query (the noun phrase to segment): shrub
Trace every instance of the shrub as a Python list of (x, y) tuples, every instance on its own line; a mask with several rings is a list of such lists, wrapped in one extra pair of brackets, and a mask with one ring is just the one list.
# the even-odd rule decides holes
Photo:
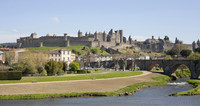
[(51, 76), (52, 75), (56, 75), (56, 73), (57, 73), (59, 69), (59, 64), (58, 66), (57, 62), (53, 61), (49, 61), (45, 66), (45, 68), (47, 72), (47, 74)]
[(39, 74), (42, 76), (46, 76), (47, 75), (47, 71), (45, 69)]
[(59, 70), (57, 73), (57, 75), (64, 75), (65, 72), (63, 70)]
[(67, 71), (68, 67), (68, 66), (67, 62), (63, 62), (63, 71)]
[(194, 51), (200, 53), (200, 47), (199, 47), (194, 50)]
[(188, 57), (192, 52), (191, 50), (183, 50), (179, 53), (184, 57)]
[(67, 71), (67, 74), (73, 74), (75, 72), (71, 71)]
[(82, 74), (87, 73), (87, 70), (77, 70), (78, 75), (79, 74)]
[(20, 80), (22, 77), (22, 72), (20, 71), (0, 71), (0, 80)]
[(38, 68), (37, 67), (38, 73), (42, 73), (44, 69), (44, 67), (42, 66), (40, 66)]
[(72, 62), (70, 65), (70, 69), (71, 71), (75, 71), (79, 70), (79, 64), (76, 62)]
[(173, 49), (169, 50), (165, 53), (168, 55), (175, 56), (173, 55), (178, 55), (178, 51)]

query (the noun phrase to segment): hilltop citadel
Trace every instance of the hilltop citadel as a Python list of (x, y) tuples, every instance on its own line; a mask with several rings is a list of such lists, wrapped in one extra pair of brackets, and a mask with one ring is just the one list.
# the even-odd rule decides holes
[[(141, 41), (133, 40), (130, 35), (129, 38), (124, 37), (123, 32), (123, 30), (118, 30), (114, 31), (112, 28), (107, 34), (104, 30), (104, 32), (100, 32), (90, 33), (86, 32), (83, 36), (83, 34), (79, 29), (78, 33), (78, 37), (72, 37), (67, 35), (67, 33), (66, 33), (62, 36), (56, 36), (55, 33), (52, 37), (50, 34), (37, 38), (37, 34), (36, 33), (32, 33), (30, 36), (26, 37), (22, 37), (19, 39), (17, 39), (17, 46), (18, 48), (31, 47), (40, 47), (44, 46), (55, 47), (62, 47), (73, 46), (82, 45), (96, 47), (100, 47), (113, 48), (121, 46), (134, 46), (137, 50), (144, 51), (149, 52), (147, 51), (158, 52), (163, 52), (169, 50), (173, 48), (175, 44), (180, 44), (184, 43), (176, 38), (175, 41), (175, 43), (171, 43), (169, 37), (167, 36), (164, 37), (164, 39), (158, 38), (159, 39), (155, 39), (153, 35), (151, 39), (146, 39), (145, 41)], [(198, 39), (197, 43), (193, 42), (192, 44), (185, 44), (189, 47), (187, 48), (191, 49), (191, 50), (195, 48), (200, 47), (200, 42)]]

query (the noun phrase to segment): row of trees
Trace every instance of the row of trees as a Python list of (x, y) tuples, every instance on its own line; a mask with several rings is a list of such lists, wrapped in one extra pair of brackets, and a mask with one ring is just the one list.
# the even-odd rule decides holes
[[(47, 54), (43, 53), (35, 53), (25, 52), (20, 55), (19, 54), (18, 62), (13, 64), (9, 64), (12, 66), (13, 70), (22, 71), (23, 74), (26, 75), (39, 75), (43, 76), (48, 75), (62, 75), (68, 70), (68, 66), (67, 62), (65, 62), (59, 61), (60, 62), (53, 61), (49, 61), (48, 56)], [(68, 65), (71, 67), (72, 71), (75, 71), (79, 69), (79, 64), (75, 62)]]
[(176, 55), (180, 55), (179, 54), (183, 57), (187, 58), (188, 57), (191, 59), (199, 59), (200, 57), (200, 48), (196, 48), (194, 51), (194, 53), (192, 53), (192, 50), (184, 49), (180, 51), (176, 49), (172, 49), (167, 51), (166, 54), (172, 56), (172, 57)]

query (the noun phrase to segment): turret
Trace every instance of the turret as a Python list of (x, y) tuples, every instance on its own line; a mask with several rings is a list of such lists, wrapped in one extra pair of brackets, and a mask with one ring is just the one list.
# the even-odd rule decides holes
[(120, 38), (120, 43), (123, 43), (123, 30), (119, 30)]
[(198, 47), (200, 47), (200, 40), (198, 40), (197, 43)]
[(176, 45), (178, 42), (178, 40), (176, 36), (175, 43)]
[(82, 37), (82, 33), (79, 29), (78, 33), (78, 37)]
[(85, 36), (88, 36), (87, 32), (86, 31)]
[(112, 28), (109, 32), (110, 35), (113, 35), (114, 31), (113, 33), (113, 29)]
[(31, 34), (31, 38), (37, 38), (37, 32), (36, 34), (35, 32)]
[(108, 41), (106, 39), (107, 37), (105, 31), (103, 33), (103, 41)]
[(95, 38), (95, 40), (98, 40), (97, 34), (97, 30), (94, 34)]
[(195, 51), (193, 50), (197, 48), (197, 45), (195, 41), (193, 41), (192, 44), (192, 50)]

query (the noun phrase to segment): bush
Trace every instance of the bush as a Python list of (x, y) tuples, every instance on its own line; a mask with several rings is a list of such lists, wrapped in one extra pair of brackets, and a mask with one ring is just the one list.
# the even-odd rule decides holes
[(176, 71), (176, 73), (175, 73), (178, 78), (184, 78), (192, 76), (191, 75), (190, 70), (184, 70), (182, 71)]
[(42, 76), (46, 76), (47, 75), (47, 71), (45, 69), (39, 74)]
[(165, 53), (168, 55), (175, 56), (173, 55), (178, 55), (178, 51), (173, 49), (169, 50)]
[(186, 57), (187, 57), (193, 52), (190, 50), (183, 50), (180, 52), (181, 56)]
[(71, 71), (67, 71), (67, 74), (73, 74), (75, 72)]
[(38, 68), (37, 67), (38, 73), (42, 73), (44, 69), (44, 67), (42, 66), (40, 66)]
[(77, 70), (78, 75), (79, 74), (83, 74), (87, 73), (87, 70)]
[(79, 70), (79, 64), (76, 62), (72, 62), (70, 65), (70, 69), (71, 71), (75, 71)]
[(57, 73), (57, 75), (64, 75), (64, 71), (63, 70), (59, 70)]
[(199, 47), (194, 50), (194, 51), (200, 53), (200, 47)]
[(45, 66), (45, 68), (47, 72), (48, 75), (53, 76), (51, 75), (56, 75), (56, 73), (57, 73), (59, 69), (59, 64), (58, 66), (57, 62), (53, 61), (49, 61)]
[(0, 80), (20, 80), (22, 77), (22, 72), (20, 71), (0, 71)]

